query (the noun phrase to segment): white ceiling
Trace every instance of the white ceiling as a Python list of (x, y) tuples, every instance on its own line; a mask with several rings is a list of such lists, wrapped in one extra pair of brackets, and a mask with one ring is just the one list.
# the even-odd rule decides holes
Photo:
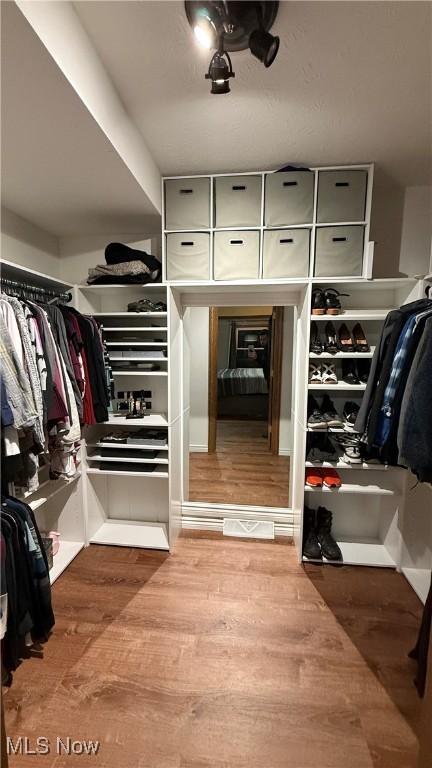
[(404, 186), (430, 183), (431, 175), (431, 4), (427, 2), (282, 2), (273, 31), (281, 36), (281, 47), (275, 63), (268, 71), (246, 51), (232, 56), (236, 76), (229, 96), (212, 96), (204, 77), (210, 54), (195, 44), (184, 14), (183, 2), (98, 2), (86, 1), (73, 4), (132, 118), (136, 122), (162, 172), (175, 174), (271, 168), (290, 162), (324, 164), (375, 161), (393, 179)]
[(123, 232), (138, 233), (159, 231), (160, 218), (135, 180), (14, 3), (1, 1), (2, 21), (2, 204), (54, 235)]

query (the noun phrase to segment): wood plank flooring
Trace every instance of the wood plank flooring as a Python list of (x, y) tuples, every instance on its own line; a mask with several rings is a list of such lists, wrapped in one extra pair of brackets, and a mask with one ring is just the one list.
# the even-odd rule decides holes
[(221, 420), (217, 421), (217, 453), (191, 453), (189, 472), (189, 501), (280, 507), (289, 507), (289, 457), (270, 454), (265, 435), (266, 423), (262, 421)]
[(240, 541), (207, 533), (180, 537), (173, 554), (93, 545), (82, 552), (55, 584), (53, 591), (57, 625), (42, 658), (27, 659), (15, 674), (12, 688), (5, 693), (6, 727), (11, 737), (64, 736), (102, 741), (98, 756), (11, 756), (11, 768), (86, 768), (320, 768), (415, 768), (419, 703), (412, 681), (416, 665), (406, 657), (415, 640), (421, 613), (420, 603), (400, 573), (383, 569), (298, 565), (291, 543)]

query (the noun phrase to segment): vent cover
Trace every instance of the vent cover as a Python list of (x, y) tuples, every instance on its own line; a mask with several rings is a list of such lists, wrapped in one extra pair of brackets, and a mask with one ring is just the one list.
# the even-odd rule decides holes
[(239, 520), (237, 519), (223, 518), (223, 535), (247, 538), (274, 539), (274, 523), (269, 521)]

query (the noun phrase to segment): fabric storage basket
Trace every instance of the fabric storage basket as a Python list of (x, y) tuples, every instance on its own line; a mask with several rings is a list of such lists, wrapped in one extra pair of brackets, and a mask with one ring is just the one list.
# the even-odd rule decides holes
[(214, 280), (257, 279), (259, 275), (259, 232), (253, 231), (226, 231), (214, 233)]
[(292, 224), (303, 224), (312, 223), (313, 217), (314, 189), (314, 173), (305, 171), (291, 172), (278, 172), (265, 175), (265, 195), (264, 216), (265, 226), (284, 226)]
[(367, 181), (367, 170), (348, 170), (346, 171), (319, 171), (318, 179), (317, 223), (357, 222), (364, 221), (365, 212)]
[(291, 230), (268, 230), (264, 232), (263, 264), (263, 278), (278, 278), (307, 277), (309, 273), (309, 259), (310, 231), (306, 229), (295, 229)]
[(171, 233), (166, 236), (166, 248), (167, 280), (209, 280), (210, 248), (210, 235), (206, 233), (188, 233), (184, 234)]
[(315, 261), (314, 276), (322, 277), (342, 276), (346, 277), (362, 275), (364, 242), (364, 227), (359, 226), (337, 227), (327, 227), (317, 228), (316, 235)]
[(215, 182), (215, 227), (248, 227), (261, 226), (261, 200), (262, 178), (257, 175), (229, 176), (216, 177)]
[(165, 229), (170, 230), (205, 229), (210, 227), (210, 178), (189, 178), (187, 179), (169, 179), (165, 181)]

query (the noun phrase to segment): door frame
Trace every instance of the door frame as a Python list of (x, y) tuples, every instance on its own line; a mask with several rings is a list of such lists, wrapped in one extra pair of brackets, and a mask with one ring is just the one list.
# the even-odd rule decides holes
[[(271, 358), (269, 392), (268, 431), (268, 441), (269, 449), (272, 454), (279, 454), (279, 435), (281, 400), (282, 367), (283, 345), (283, 328), (284, 306), (273, 306), (272, 315), (271, 342)], [(209, 347), (208, 402), (208, 453), (216, 453), (217, 433), (218, 398), (217, 373), (218, 343), (218, 328), (219, 312), (217, 306), (211, 306), (209, 313)]]

